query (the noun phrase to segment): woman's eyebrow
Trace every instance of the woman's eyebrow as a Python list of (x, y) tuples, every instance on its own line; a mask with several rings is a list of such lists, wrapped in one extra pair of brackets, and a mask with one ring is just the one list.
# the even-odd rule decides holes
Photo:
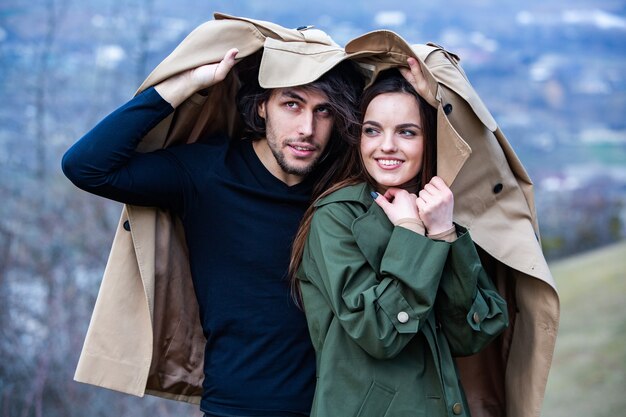
[(368, 124), (373, 125), (377, 127), (381, 127), (383, 126), (379, 123), (375, 121), (365, 121), (362, 123), (363, 125)]
[(422, 128), (418, 124), (410, 123), (403, 123), (405, 124), (400, 124), (395, 127), (398, 129), (413, 127), (421, 130)]

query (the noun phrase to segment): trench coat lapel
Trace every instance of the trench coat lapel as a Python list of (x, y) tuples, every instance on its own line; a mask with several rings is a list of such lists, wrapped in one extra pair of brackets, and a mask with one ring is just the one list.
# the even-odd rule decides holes
[(447, 185), (451, 187), (459, 172), (469, 157), (472, 151), (469, 145), (463, 139), (452, 125), (446, 115), (440, 102), (437, 114), (437, 175), (442, 178)]

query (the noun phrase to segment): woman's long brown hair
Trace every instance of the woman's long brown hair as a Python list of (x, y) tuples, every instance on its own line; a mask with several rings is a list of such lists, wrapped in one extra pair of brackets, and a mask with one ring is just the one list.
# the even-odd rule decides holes
[[(367, 109), (371, 101), (380, 94), (391, 93), (407, 93), (413, 95), (418, 102), (424, 138), (424, 147), (422, 169), (418, 175), (418, 190), (428, 183), (436, 173), (436, 116), (436, 109), (429, 105), (400, 73), (397, 69), (390, 69), (380, 73), (375, 82), (363, 92), (359, 105), (359, 119), (361, 123)], [(292, 246), (292, 253), (289, 268), (289, 276), (293, 300), (302, 308), (301, 295), (297, 274), (301, 264), (306, 242), (316, 208), (315, 203), (326, 196), (346, 186), (366, 182), (375, 188), (376, 184), (364, 168), (360, 153), (360, 140), (348, 149), (346, 155), (342, 156), (328, 189), (320, 193), (306, 211), (302, 219)]]

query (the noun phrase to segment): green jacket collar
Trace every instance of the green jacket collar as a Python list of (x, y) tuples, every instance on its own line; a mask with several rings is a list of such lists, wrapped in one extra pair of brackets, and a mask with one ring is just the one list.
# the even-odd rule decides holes
[(316, 208), (332, 203), (357, 203), (363, 207), (364, 212), (355, 219), (351, 226), (352, 233), (359, 248), (374, 270), (380, 270), (380, 262), (382, 259), (394, 227), (378, 204), (375, 204), (370, 194), (371, 190), (367, 183), (361, 183), (351, 186), (345, 187), (321, 199), (314, 204)]
[(338, 190), (320, 199), (314, 203), (314, 207), (320, 207), (327, 204), (338, 202), (355, 202), (360, 203), (367, 209), (373, 204), (373, 200), (370, 194), (371, 190), (367, 183), (362, 182), (358, 184), (345, 187)]

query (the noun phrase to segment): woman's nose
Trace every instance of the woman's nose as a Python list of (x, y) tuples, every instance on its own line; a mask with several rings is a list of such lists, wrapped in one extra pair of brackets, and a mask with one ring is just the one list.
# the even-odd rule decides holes
[(381, 150), (388, 153), (391, 152), (395, 152), (397, 149), (397, 147), (393, 134), (384, 134), (381, 144)]

